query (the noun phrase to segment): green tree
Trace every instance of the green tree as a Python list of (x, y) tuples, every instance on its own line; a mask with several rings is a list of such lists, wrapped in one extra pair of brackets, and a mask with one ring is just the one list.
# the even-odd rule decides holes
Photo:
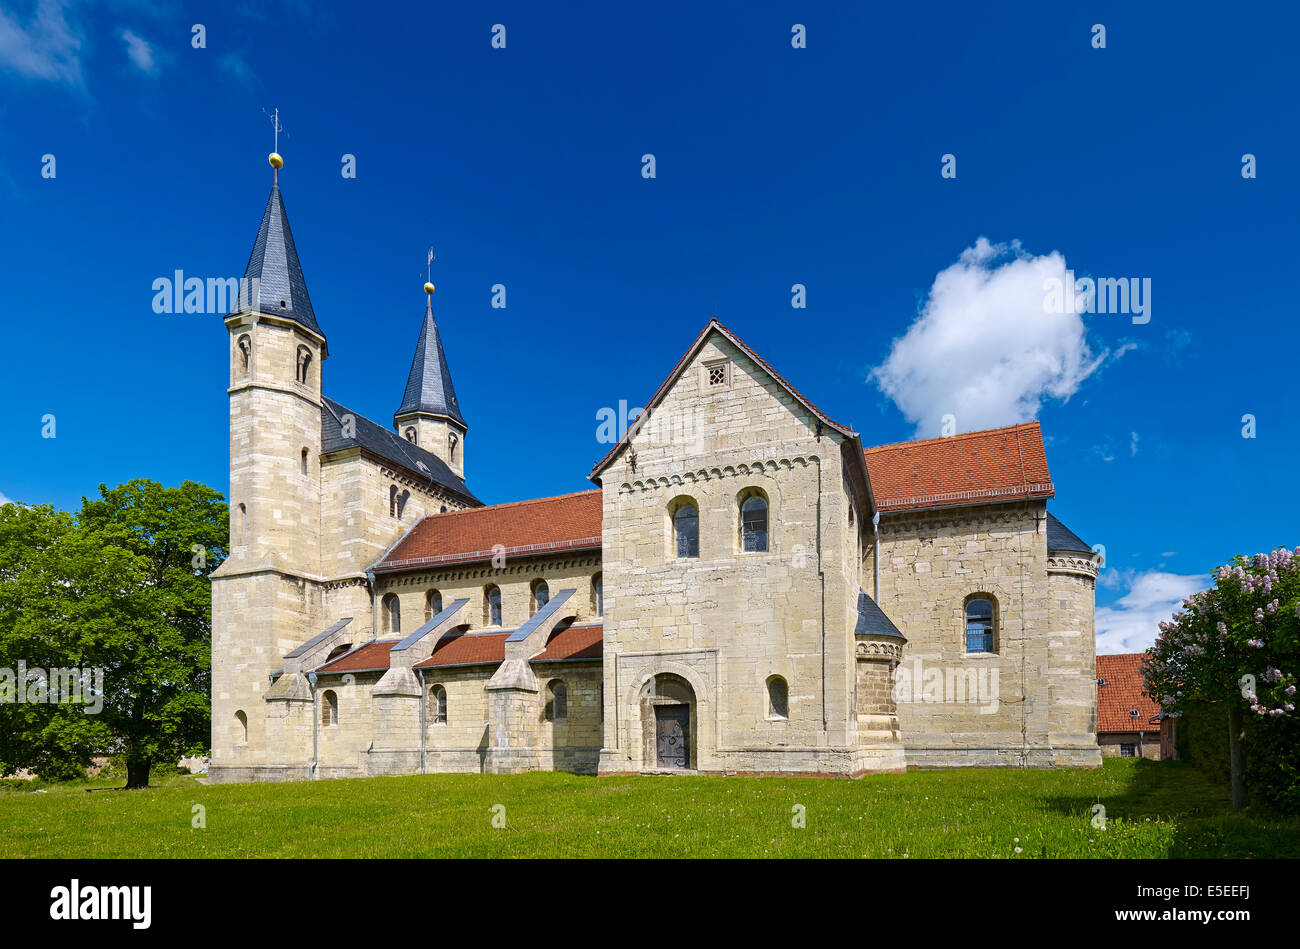
[(98, 499), (85, 499), (76, 520), (49, 507), (0, 507), (0, 666), (15, 668), (21, 658), (28, 668), (103, 669), (102, 711), (88, 715), (84, 706), (34, 703), (0, 703), (0, 771), (32, 768), (45, 777), (64, 777), (86, 766), (93, 752), (111, 747), (125, 754), (128, 787), (145, 787), (152, 764), (207, 746), (210, 717), (210, 586), (206, 576), (228, 553), (228, 509), (219, 493), (192, 481), (171, 489), (141, 478), (110, 490), (101, 484)]
[(1144, 670), (1147, 693), (1156, 698), (1166, 713), (1183, 713), (1198, 702), (1219, 705), (1227, 708), (1229, 767), (1234, 808), (1244, 806), (1246, 797), (1243, 776), (1243, 717), (1247, 712), (1267, 720), (1294, 715), (1298, 673), (1300, 669), (1300, 546), (1293, 551), (1283, 548), (1252, 557), (1240, 556), (1215, 571), (1215, 586), (1188, 597), (1170, 621), (1162, 622), (1156, 642), (1148, 652)]

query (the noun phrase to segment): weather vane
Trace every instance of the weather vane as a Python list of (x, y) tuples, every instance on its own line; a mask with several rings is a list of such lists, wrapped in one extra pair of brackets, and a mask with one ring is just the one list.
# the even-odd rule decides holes
[(431, 281), (431, 265), (435, 258), (434, 248), (430, 247), (428, 252), (426, 270), (426, 277), (425, 292), (431, 295), (434, 291), (434, 286)]
[(283, 131), (289, 138), (289, 134), (284, 128), (279, 120), (278, 107), (274, 110), (274, 114), (268, 112), (263, 108), (263, 112), (271, 121), (274, 131), (274, 150), (268, 158), (269, 162), (275, 170), (275, 181), (278, 185), (278, 170), (283, 164), (283, 160), (278, 151), (278, 135)]

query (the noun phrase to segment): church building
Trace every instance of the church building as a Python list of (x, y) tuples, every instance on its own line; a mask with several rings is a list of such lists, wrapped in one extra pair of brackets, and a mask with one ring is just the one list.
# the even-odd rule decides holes
[(459, 404), (427, 284), (424, 314), (410, 322), (414, 351), (407, 379), (392, 379), (392, 425), (373, 421), (324, 395), (327, 336), (312, 306), (278, 182), (279, 155), (271, 155), (277, 174), (257, 233), (238, 306), (228, 315), (231, 553), (212, 575), (212, 781), (294, 780), (431, 772), (682, 773), (856, 775), (914, 767), (1099, 766), (1093, 605), (1100, 557), (1047, 510), (1054, 491), (1038, 422), (869, 448), (859, 433), (829, 417), (729, 328), (714, 320), (703, 326), (626, 434), (588, 470), (592, 489), (486, 506), (472, 491), (471, 407)]

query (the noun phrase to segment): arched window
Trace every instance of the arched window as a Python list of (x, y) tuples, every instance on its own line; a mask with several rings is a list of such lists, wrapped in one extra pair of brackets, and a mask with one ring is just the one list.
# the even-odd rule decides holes
[(309, 455), (308, 449), (304, 447), (301, 451), (300, 455), (301, 461), (301, 472), (304, 476), (308, 475)]
[(308, 384), (310, 376), (310, 366), (312, 359), (311, 351), (306, 346), (299, 346), (297, 352), (297, 360), (296, 381), (304, 385)]
[(400, 602), (398, 596), (393, 593), (388, 593), (382, 599), (382, 610), (384, 622), (384, 632), (391, 634), (399, 634), (401, 629), (400, 618)]
[(498, 586), (488, 585), (484, 592), (484, 625), (491, 626), (502, 626), (502, 619), (501, 591)]
[(788, 685), (785, 679), (778, 675), (772, 675), (766, 681), (768, 697), (768, 718), (788, 719)]
[(766, 552), (768, 548), (768, 504), (766, 499), (756, 488), (742, 493), (740, 502), (741, 538), (741, 551), (746, 552)]
[(396, 517), (400, 520), (403, 516), (406, 505), (410, 498), (410, 494), (409, 490), (404, 490), (396, 499)]
[(439, 590), (431, 590), (426, 594), (425, 613), (425, 621), (427, 622), (443, 611), (443, 599)]
[(236, 728), (236, 739), (237, 743), (247, 743), (248, 739), (248, 729), (247, 716), (243, 710), (238, 710), (235, 712)]
[(450, 432), (448, 437), (449, 443), (449, 458), (452, 465), (456, 464), (457, 460), (457, 454), (459, 443), (458, 435), (454, 432)]
[(337, 725), (339, 720), (338, 705), (338, 701), (336, 693), (332, 690), (327, 690), (322, 694), (321, 709), (321, 724), (326, 727)]
[(238, 544), (244, 542), (247, 515), (246, 506), (243, 502), (238, 505), (238, 519), (237, 524), (238, 528), (237, 539)]
[(538, 579), (533, 582), (531, 591), (532, 595), (532, 612), (535, 613), (546, 605), (549, 601), (549, 590), (548, 586), (544, 580)]
[(603, 616), (603, 573), (598, 573), (593, 576), (591, 583), (591, 609), (594, 614), (598, 616)]
[(390, 485), (390, 517), (397, 517), (397, 509), (398, 489), (397, 485)]
[(673, 511), (672, 516), (676, 554), (677, 558), (697, 558), (699, 554), (699, 523), (698, 510), (693, 500), (688, 498), (678, 503)]
[(442, 505), (440, 509), (440, 513), (446, 513), (448, 509), (446, 505)]
[(547, 685), (546, 701), (544, 711), (545, 720), (551, 722), (567, 722), (567, 688), (562, 680), (553, 680)]
[(432, 723), (436, 725), (447, 725), (447, 713), (448, 709), (447, 694), (445, 688), (439, 684), (434, 684), (430, 690), (429, 716)]
[(251, 339), (246, 333), (238, 338), (237, 345), (240, 355), (240, 366), (242, 374), (248, 374), (251, 366)]
[(994, 604), (992, 600), (983, 596), (976, 596), (967, 601), (965, 611), (966, 633), (966, 653), (992, 653), (996, 651), (996, 642), (995, 633), (996, 629)]
[(415, 427), (407, 427), (404, 434), (406, 439), (413, 444), (418, 444), (417, 431)]

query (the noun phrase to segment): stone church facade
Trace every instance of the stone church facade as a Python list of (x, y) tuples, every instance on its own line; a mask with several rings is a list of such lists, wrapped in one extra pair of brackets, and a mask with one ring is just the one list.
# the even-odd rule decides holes
[(634, 425), (590, 471), (593, 490), (486, 506), (467, 487), (466, 423), (428, 295), (411, 367), (390, 426), (372, 422), (323, 395), (327, 341), (312, 306), (276, 180), (247, 267), (248, 290), (228, 317), (231, 554), (213, 574), (212, 780), (290, 780), (403, 773), (528, 771), (856, 775), (914, 767), (1099, 765), (1093, 615), (1098, 556), (1046, 509), (1054, 493), (1038, 423), (877, 447), (822, 412), (729, 329), (713, 320), (695, 338)]

